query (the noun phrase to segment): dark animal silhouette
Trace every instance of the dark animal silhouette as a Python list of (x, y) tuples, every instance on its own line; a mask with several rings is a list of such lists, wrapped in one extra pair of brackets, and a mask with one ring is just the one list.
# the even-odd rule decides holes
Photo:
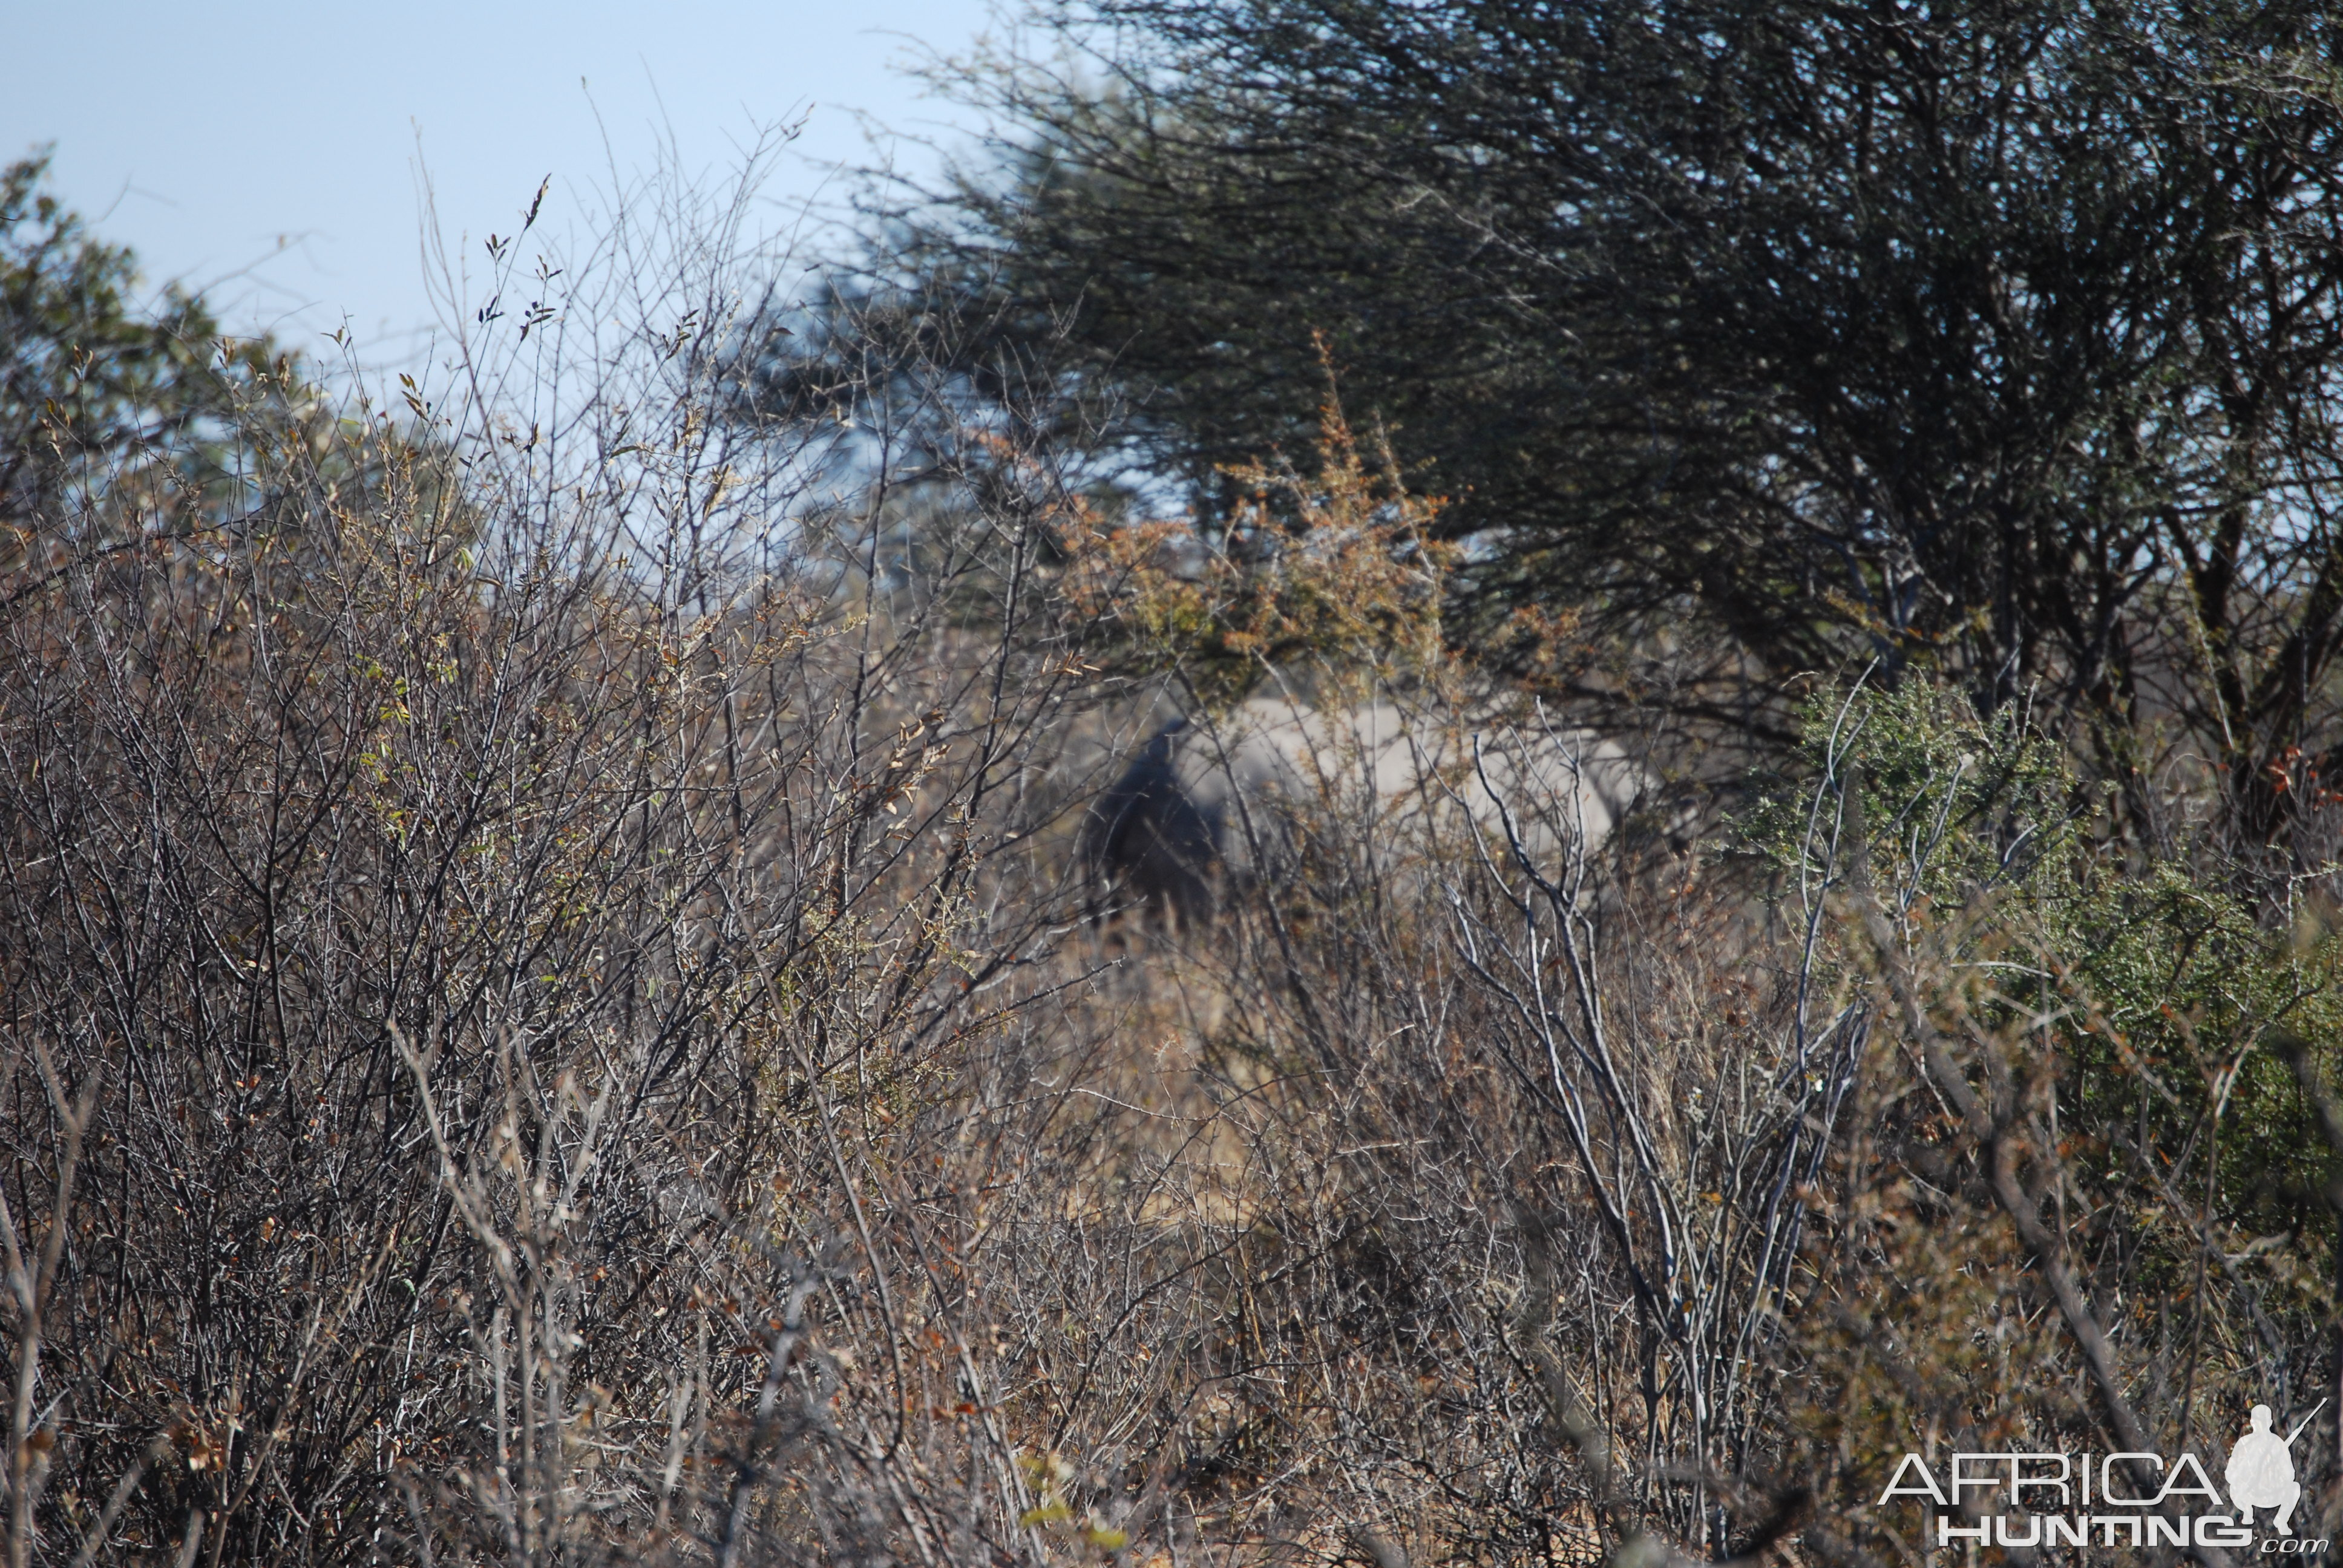
[(1409, 715), (1390, 702), (1323, 711), (1282, 698), (1256, 698), (1220, 720), (1176, 719), (1153, 735), (1088, 810), (1080, 843), (1099, 911), (1142, 907), (1188, 921), (1210, 919), (1228, 893), (1288, 881), (1299, 868), (1308, 825), (1333, 814), (1373, 822), (1387, 842), (1463, 821), (1494, 838), (1500, 863), (1511, 859), (1503, 827), (1508, 815), (1524, 850), (1551, 875), (1570, 849), (1598, 848), (1651, 786), (1650, 778), (1620, 747), (1584, 732), (1515, 728), (1461, 732)]

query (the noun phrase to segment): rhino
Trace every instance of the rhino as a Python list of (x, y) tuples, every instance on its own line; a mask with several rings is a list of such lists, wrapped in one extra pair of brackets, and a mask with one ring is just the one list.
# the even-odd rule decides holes
[(1323, 710), (1284, 697), (1256, 697), (1219, 719), (1177, 718), (1155, 732), (1088, 809), (1077, 842), (1092, 892), (1092, 911), (1137, 908), (1187, 923), (1212, 919), (1230, 894), (1287, 884), (1299, 869), (1309, 824), (1336, 815), (1375, 823), (1379, 842), (1402, 846), (1432, 829), (1466, 822), (1492, 838), (1499, 864), (1511, 861), (1504, 820), (1534, 864), (1554, 875), (1570, 850), (1598, 849), (1654, 788), (1651, 777), (1619, 745), (1584, 731), (1519, 727), (1459, 730), (1383, 701)]

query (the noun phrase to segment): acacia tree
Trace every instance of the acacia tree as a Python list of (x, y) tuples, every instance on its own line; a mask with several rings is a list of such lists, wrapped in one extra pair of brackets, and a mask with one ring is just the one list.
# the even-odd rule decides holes
[[(1778, 733), (1778, 709), (1746, 700), (1791, 672), (1869, 658), (1941, 668), (1990, 709), (2029, 695), (2128, 782), (2175, 737), (2226, 768), (2231, 819), (2258, 845), (2281, 834), (2327, 724), (2343, 591), (2333, 533), (2339, 160), (2335, 18), (2319, 5), (1964, 3), (1924, 8), (1614, 0), (1559, 8), (1522, 0), (1111, 0), (1055, 19), (1112, 84), (1034, 65), (984, 65), (959, 78), (1011, 126), (1006, 172), (893, 206), (880, 274), (953, 306), (970, 364), (1050, 357), (1071, 387), (1127, 406), (1111, 459), (1184, 477), (1208, 508), (1233, 502), (1221, 469), (1297, 432), (1264, 411), (1306, 409), (1324, 332), (1353, 406), (1379, 409), (1418, 481), (1454, 496), (1446, 524), (1485, 545), (1465, 587), (1484, 609), (1574, 605), (1618, 645), (1675, 648), (1678, 703)], [(1621, 683), (1587, 678), (1581, 691), (1616, 701)]]

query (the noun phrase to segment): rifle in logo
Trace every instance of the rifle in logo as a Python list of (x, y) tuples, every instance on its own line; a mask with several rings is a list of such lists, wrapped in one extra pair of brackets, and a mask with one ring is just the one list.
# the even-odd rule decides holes
[(2250, 1525), (2255, 1508), (2275, 1509), (2273, 1526), (2280, 1535), (2291, 1535), (2290, 1516), (2302, 1493), (2295, 1474), (2289, 1446), (2324, 1406), (2325, 1399), (2282, 1440), (2271, 1430), (2272, 1412), (2267, 1404), (2255, 1404), (2250, 1412), (2250, 1429), (2234, 1444), (2224, 1473), (2241, 1525)]

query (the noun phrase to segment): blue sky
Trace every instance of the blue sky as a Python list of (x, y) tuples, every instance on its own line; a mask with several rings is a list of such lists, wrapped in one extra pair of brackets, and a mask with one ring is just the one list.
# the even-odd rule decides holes
[(720, 175), (761, 126), (809, 116), (764, 188), (776, 227), (793, 222), (808, 204), (843, 196), (840, 168), (874, 156), (857, 110), (895, 133), (892, 156), (925, 160), (917, 138), (954, 140), (955, 106), (930, 100), (900, 67), (926, 52), (961, 55), (990, 24), (984, 0), (779, 0), (760, 5), (679, 0), (656, 5), (430, 0), (399, 5), (130, 3), (63, 6), (16, 0), (6, 21), (10, 55), (0, 95), (0, 158), (55, 143), (55, 188), (107, 237), (136, 246), (151, 284), (176, 276), (206, 286), (230, 330), (269, 329), (297, 342), (347, 322), (365, 358), (384, 365), (416, 353), (433, 316), (419, 246), (419, 179), (427, 171), (439, 221), (450, 237), (508, 232), (544, 176), (554, 176), (544, 221), (557, 224), (594, 207), (591, 193), (649, 168), (668, 139), (688, 170)]

